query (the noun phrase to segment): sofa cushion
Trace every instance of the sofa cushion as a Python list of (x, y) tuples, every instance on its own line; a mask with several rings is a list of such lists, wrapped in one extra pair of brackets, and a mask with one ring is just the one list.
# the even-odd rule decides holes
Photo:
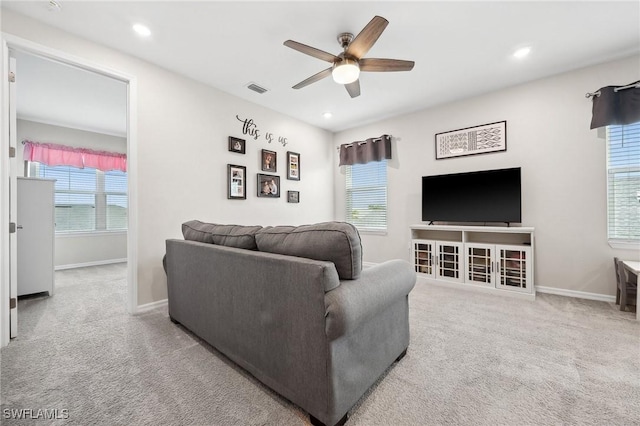
[(311, 225), (266, 227), (257, 232), (256, 239), (258, 250), (268, 252), (308, 258), (318, 260), (333, 262), (339, 275), (340, 279), (357, 279), (360, 275), (362, 268), (362, 250), (360, 237), (356, 228), (351, 224), (343, 222), (326, 222)]
[(196, 220), (192, 220), (182, 224), (182, 230), (185, 240), (189, 240), (232, 247), (253, 250), (257, 250), (255, 235), (263, 227), (259, 226), (223, 225), (206, 223)]

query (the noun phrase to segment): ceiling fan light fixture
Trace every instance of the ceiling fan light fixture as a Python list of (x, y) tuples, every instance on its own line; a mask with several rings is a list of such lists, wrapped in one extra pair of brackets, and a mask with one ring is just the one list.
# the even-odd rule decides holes
[(342, 33), (338, 35), (338, 42), (344, 51), (337, 55), (291, 40), (286, 40), (283, 44), (288, 47), (304, 54), (332, 64), (331, 66), (309, 77), (292, 87), (294, 89), (300, 89), (325, 78), (331, 74), (334, 81), (339, 84), (343, 85), (351, 98), (360, 97), (360, 83), (359, 78), (360, 72), (378, 72), (411, 71), (416, 63), (412, 61), (380, 58), (369, 58), (365, 57), (367, 53), (376, 42), (389, 23), (386, 19), (380, 16), (376, 16), (354, 37), (352, 33)]
[(359, 79), (360, 69), (358, 63), (356, 60), (345, 58), (339, 63), (334, 66), (332, 72), (332, 76), (335, 82), (339, 84), (349, 84), (354, 82)]

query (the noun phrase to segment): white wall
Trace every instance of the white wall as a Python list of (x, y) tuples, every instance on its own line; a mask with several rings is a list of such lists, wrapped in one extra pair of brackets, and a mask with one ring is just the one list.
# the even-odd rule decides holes
[[(126, 153), (126, 138), (118, 137), (26, 120), (18, 119), (17, 124), (17, 136), (18, 144), (17, 155), (18, 173), (21, 177), (25, 174), (23, 153), (25, 148), (20, 142), (24, 140), (30, 140), (35, 142), (60, 144), (69, 146), (114, 152)], [(56, 268), (109, 262), (110, 261), (126, 259), (127, 255), (127, 241), (126, 232), (118, 232), (114, 233), (99, 233), (88, 235), (57, 235), (55, 241), (55, 253), (54, 264)]]
[(55, 239), (55, 250), (54, 265), (56, 269), (64, 269), (98, 264), (102, 264), (126, 261), (127, 257), (127, 236), (126, 232), (111, 232), (109, 233), (97, 233), (78, 235), (57, 235)]
[[(638, 80), (639, 58), (633, 57), (544, 79), (342, 132), (334, 136), (336, 145), (386, 133), (394, 137), (394, 158), (388, 168), (388, 235), (363, 235), (364, 259), (370, 262), (379, 262), (392, 258), (409, 258), (409, 225), (421, 222), (421, 176), (499, 168), (522, 167), (522, 225), (536, 227), (536, 285), (606, 295), (614, 295), (616, 286), (612, 260), (615, 255), (625, 258), (638, 258), (638, 251), (614, 250), (608, 245), (606, 223), (606, 143), (598, 137), (596, 130), (589, 130), (592, 103), (584, 95), (606, 85), (626, 84)], [(435, 161), (434, 134), (502, 120), (507, 120), (507, 152), (487, 154)], [(336, 219), (345, 218), (344, 171), (335, 166)]]
[[(145, 304), (166, 298), (166, 278), (161, 266), (166, 238), (181, 238), (180, 223), (193, 219), (222, 223), (273, 225), (311, 223), (333, 219), (333, 169), (327, 166), (332, 160), (332, 134), (163, 69), (141, 60), (90, 42), (3, 9), (2, 14), (2, 31), (137, 77), (138, 91), (138, 231), (138, 304)], [(256, 175), (259, 171), (259, 149), (275, 150), (278, 154), (281, 191), (299, 190), (301, 203), (288, 205), (286, 198), (266, 199), (256, 197)], [(267, 143), (264, 139), (255, 141), (247, 138), (247, 155), (227, 152), (227, 136), (243, 137), (241, 123), (236, 120), (236, 114), (254, 119), (263, 133), (269, 132), (289, 138), (287, 147)], [(247, 200), (227, 200), (226, 173), (228, 163), (247, 166), (249, 181)], [(301, 182), (285, 180), (284, 160), (287, 149), (301, 154)]]

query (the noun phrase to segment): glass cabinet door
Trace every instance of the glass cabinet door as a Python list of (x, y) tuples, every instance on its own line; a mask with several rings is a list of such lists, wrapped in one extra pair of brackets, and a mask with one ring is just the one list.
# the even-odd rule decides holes
[(519, 290), (529, 290), (528, 286), (528, 282), (530, 275), (529, 249), (515, 246), (498, 246), (497, 250), (498, 254), (498, 284), (500, 288)]
[(413, 246), (414, 268), (415, 272), (428, 275), (433, 276), (434, 272), (433, 263), (434, 245), (434, 241), (418, 240), (413, 240)]
[(464, 277), (462, 273), (463, 262), (462, 257), (462, 244), (453, 242), (437, 242), (437, 255), (436, 275), (438, 278), (442, 278), (454, 281), (463, 281)]
[(466, 281), (479, 284), (483, 284), (491, 286), (495, 286), (494, 267), (495, 246), (482, 244), (467, 243), (465, 246), (466, 266)]

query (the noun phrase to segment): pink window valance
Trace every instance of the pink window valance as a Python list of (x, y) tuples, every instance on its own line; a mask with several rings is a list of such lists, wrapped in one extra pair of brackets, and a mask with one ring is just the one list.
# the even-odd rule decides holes
[(103, 171), (119, 170), (126, 173), (126, 154), (102, 151), (97, 151), (84, 148), (77, 148), (61, 145), (46, 143), (39, 143), (26, 140), (24, 142), (24, 160), (42, 163), (51, 166), (56, 166), (65, 165), (80, 168), (94, 168)]

